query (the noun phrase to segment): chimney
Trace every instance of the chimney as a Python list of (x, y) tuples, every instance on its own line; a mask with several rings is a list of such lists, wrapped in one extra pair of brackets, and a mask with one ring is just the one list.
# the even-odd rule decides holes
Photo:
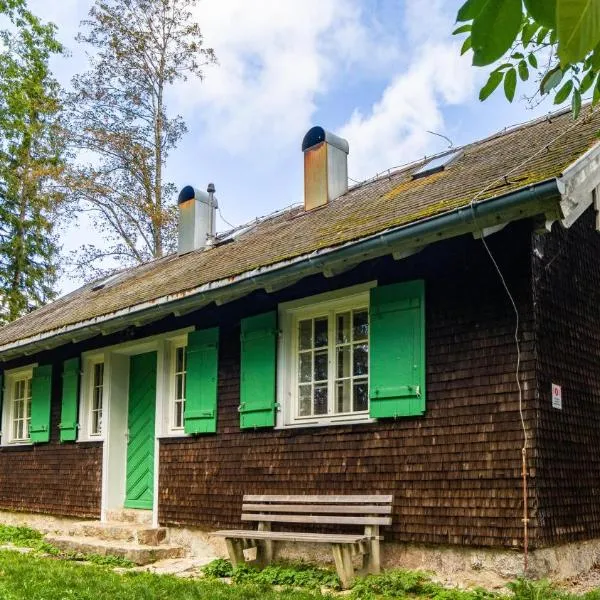
[(206, 192), (196, 189), (191, 186), (185, 186), (180, 192), (178, 198), (179, 217), (178, 236), (178, 253), (182, 254), (207, 247), (214, 243), (216, 231), (216, 211), (218, 204), (214, 196), (215, 188), (214, 184), (210, 182)]
[(325, 130), (321, 127), (315, 126), (308, 131), (302, 142), (302, 150), (304, 154), (304, 186), (305, 190), (304, 203), (305, 210), (310, 210), (322, 206), (344, 194), (348, 189), (347, 158), (349, 148), (348, 141)]

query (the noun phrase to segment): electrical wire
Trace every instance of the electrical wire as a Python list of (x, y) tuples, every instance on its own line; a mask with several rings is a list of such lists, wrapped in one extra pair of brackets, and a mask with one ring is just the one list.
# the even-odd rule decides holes
[(233, 229), (236, 229), (236, 226), (232, 225), (230, 222), (225, 219), (221, 211), (220, 207), (217, 208), (220, 217), (226, 225), (227, 225)]
[[(575, 121), (548, 143), (516, 166), (510, 169), (503, 175), (495, 179), (474, 195), (469, 204), (472, 210), (472, 215), (474, 222), (480, 233), (480, 238), (485, 249), (494, 266), (515, 313), (515, 322), (514, 337), (517, 357), (515, 377), (518, 391), (519, 412), (523, 436), (523, 445), (521, 449), (523, 509), (523, 563), (524, 573), (526, 576), (528, 569), (528, 544), (529, 540), (528, 525), (528, 487), (527, 460), (528, 436), (523, 407), (523, 394), (520, 371), (521, 363), (521, 354), (519, 334), (520, 322), (520, 314), (516, 303), (500, 267), (486, 241), (483, 228), (479, 225), (474, 209), (474, 205), (478, 198), (500, 181), (507, 181), (509, 176), (515, 171), (520, 169), (559, 140), (582, 122)], [(590, 119), (598, 109), (592, 107), (587, 115), (581, 119)]]

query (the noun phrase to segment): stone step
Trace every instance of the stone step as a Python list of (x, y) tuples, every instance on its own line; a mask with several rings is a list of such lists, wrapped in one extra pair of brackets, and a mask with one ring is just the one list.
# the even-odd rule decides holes
[(134, 523), (139, 524), (152, 525), (152, 510), (130, 509), (116, 509), (114, 510), (108, 510), (106, 514), (106, 521), (113, 522)]
[(51, 544), (63, 550), (88, 554), (95, 554), (103, 556), (110, 555), (115, 556), (129, 560), (138, 565), (144, 565), (168, 558), (181, 558), (185, 556), (185, 551), (183, 547), (170, 544), (156, 546), (144, 545), (122, 540), (108, 540), (84, 536), (65, 536), (49, 534), (45, 539)]
[(92, 537), (110, 541), (121, 541), (134, 542), (143, 545), (156, 546), (167, 541), (167, 529), (163, 527), (155, 528), (135, 523), (114, 522), (85, 521), (76, 524), (70, 529), (69, 534), (75, 536)]

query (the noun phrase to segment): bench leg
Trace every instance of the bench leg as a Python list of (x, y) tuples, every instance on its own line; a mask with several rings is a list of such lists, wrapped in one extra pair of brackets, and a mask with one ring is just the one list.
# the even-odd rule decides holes
[(370, 574), (380, 574), (380, 542), (378, 538), (379, 534), (379, 526), (365, 526), (365, 534), (372, 537), (368, 544), (368, 553), (363, 556), (363, 569)]
[(236, 539), (227, 538), (225, 539), (231, 563), (234, 567), (240, 564), (245, 564), (245, 559), (242, 546), (241, 541)]
[(352, 562), (351, 551), (350, 546), (346, 544), (332, 544), (332, 550), (337, 572), (341, 582), (343, 589), (348, 589), (350, 586), (354, 577), (354, 570)]
[[(257, 542), (257, 561), (260, 566), (263, 567), (271, 563), (274, 557), (274, 542), (270, 540), (261, 540)], [(271, 524), (267, 522), (259, 522), (258, 527), (258, 531), (271, 531)]]

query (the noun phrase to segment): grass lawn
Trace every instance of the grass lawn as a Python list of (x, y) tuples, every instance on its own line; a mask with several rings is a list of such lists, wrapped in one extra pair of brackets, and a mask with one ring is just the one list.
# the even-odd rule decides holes
[[(421, 572), (396, 570), (358, 580), (352, 590), (344, 596), (321, 594), (320, 589), (323, 582), (335, 584), (335, 573), (308, 565), (273, 565), (261, 572), (247, 567), (232, 569), (228, 561), (216, 560), (205, 571), (207, 577), (193, 580), (155, 574), (131, 572), (117, 573), (110, 566), (77, 562), (63, 557), (22, 554), (16, 551), (0, 551), (0, 600), (316, 600), (320, 599), (377, 600), (399, 599), (426, 600), (600, 600), (600, 589), (578, 596), (554, 589), (548, 583), (519, 580), (511, 583), (502, 594), (478, 590), (447, 589), (432, 581), (429, 575)], [(215, 578), (228, 570), (234, 584), (228, 585)], [(300, 590), (282, 585), (294, 585), (305, 588)]]
[(58, 559), (37, 557), (3, 550), (0, 554), (0, 600), (187, 600), (274, 600), (278, 599), (293, 600), (311, 600), (324, 597), (317, 592), (289, 591), (276, 592), (264, 585), (243, 584), (232, 586), (213, 580), (192, 580), (141, 573), (118, 574), (107, 568)]

